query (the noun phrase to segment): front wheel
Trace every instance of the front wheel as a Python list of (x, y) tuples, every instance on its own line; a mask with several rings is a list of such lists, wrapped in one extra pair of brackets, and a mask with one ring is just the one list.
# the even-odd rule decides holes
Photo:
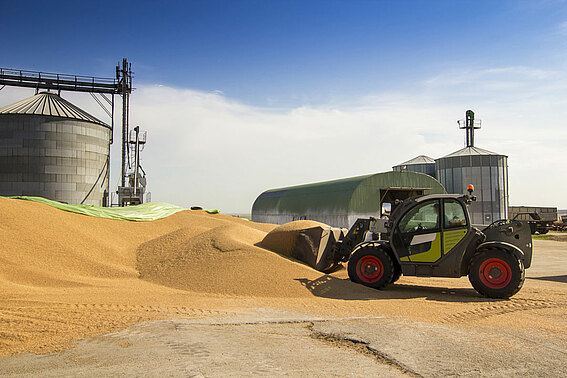
[(395, 264), (394, 268), (394, 272), (391, 283), (393, 283), (397, 282), (400, 278), (402, 274), (402, 270), (400, 265), (399, 267), (399, 264)]
[(486, 297), (495, 298), (509, 298), (518, 292), (523, 285), (525, 278), (525, 271), (523, 262), (512, 254), (500, 249), (486, 249), (479, 252), (472, 260), (469, 270), (469, 279), (475, 290)]
[(394, 276), (394, 264), (390, 255), (383, 248), (367, 247), (363, 247), (354, 252), (349, 259), (348, 264), (348, 274), (351, 281), (378, 289), (382, 288), (391, 283)]

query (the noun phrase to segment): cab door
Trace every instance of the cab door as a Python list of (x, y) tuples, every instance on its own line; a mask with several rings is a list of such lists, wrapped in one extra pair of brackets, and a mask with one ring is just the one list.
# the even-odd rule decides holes
[(455, 199), (443, 199), (443, 213), (444, 215), (442, 228), (443, 230), (443, 255), (449, 254), (454, 250), (459, 242), (465, 237), (469, 229), (469, 221), (467, 218), (463, 203)]
[(442, 235), (440, 215), (441, 200), (431, 200), (420, 204), (410, 209), (401, 219), (395, 227), (392, 243), (401, 261), (412, 262), (434, 262), (440, 259), (443, 253), (442, 242)]

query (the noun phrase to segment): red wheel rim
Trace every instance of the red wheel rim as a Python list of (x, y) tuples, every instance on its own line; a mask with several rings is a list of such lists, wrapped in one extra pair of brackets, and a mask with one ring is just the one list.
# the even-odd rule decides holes
[(501, 289), (506, 287), (510, 282), (512, 277), (512, 273), (508, 263), (500, 259), (496, 258), (491, 258), (484, 261), (481, 265), (479, 271), (480, 278), (483, 284), (490, 288), (495, 289)]
[(374, 283), (378, 281), (382, 276), (384, 272), (383, 264), (380, 259), (372, 255), (368, 255), (363, 257), (358, 261), (356, 270), (358, 276), (363, 282), (368, 283)]

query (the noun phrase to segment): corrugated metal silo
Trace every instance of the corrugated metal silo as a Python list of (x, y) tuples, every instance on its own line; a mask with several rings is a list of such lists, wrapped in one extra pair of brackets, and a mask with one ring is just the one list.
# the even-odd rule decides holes
[(470, 204), (469, 209), (473, 224), (482, 225), (488, 225), (494, 221), (508, 218), (508, 167), (507, 156), (488, 151), (474, 146), (474, 129), (479, 128), (474, 123), (474, 114), (470, 109), (467, 113), (467, 126), (461, 127), (467, 130), (466, 147), (458, 151), (436, 160), (436, 172), (437, 178), (449, 193), (466, 193), (468, 184), (474, 184), (477, 201)]
[(110, 141), (112, 132), (110, 126), (53, 93), (44, 92), (0, 109), (0, 195), (6, 196), (19, 195), (38, 196), (67, 203), (82, 203), (100, 206), (104, 204), (104, 197), (108, 190)]
[(420, 155), (415, 158), (400, 164), (393, 167), (393, 171), (409, 171), (428, 174), (433, 177), (436, 177), (435, 164), (435, 160), (432, 158), (424, 155)]

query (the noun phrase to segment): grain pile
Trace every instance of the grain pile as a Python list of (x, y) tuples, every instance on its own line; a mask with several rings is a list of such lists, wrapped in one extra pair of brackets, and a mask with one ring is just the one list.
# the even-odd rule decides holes
[(163, 285), (190, 291), (246, 296), (280, 297), (299, 296), (307, 294), (303, 286), (293, 279), (314, 279), (322, 275), (304, 265), (263, 249), (258, 246), (266, 235), (263, 231), (253, 228), (248, 224), (224, 224), (208, 229), (201, 226), (185, 227), (145, 243), (137, 249), (137, 268), (141, 278)]
[(0, 267), (1, 284), (7, 286), (23, 285), (30, 288), (78, 286), (93, 285), (92, 279), (139, 278), (170, 287), (199, 292), (246, 295), (277, 296), (301, 295), (294, 287), (301, 289), (301, 285), (296, 283), (288, 286), (281, 281), (289, 281), (288, 277), (315, 278), (320, 274), (306, 266), (268, 251), (257, 246), (274, 226), (258, 224), (222, 215), (211, 215), (198, 211), (186, 211), (158, 221), (138, 223), (102, 219), (63, 212), (40, 204), (15, 200), (1, 199), (0, 204), (3, 220), (0, 226), (3, 242), (0, 248), (0, 257), (3, 263)]

